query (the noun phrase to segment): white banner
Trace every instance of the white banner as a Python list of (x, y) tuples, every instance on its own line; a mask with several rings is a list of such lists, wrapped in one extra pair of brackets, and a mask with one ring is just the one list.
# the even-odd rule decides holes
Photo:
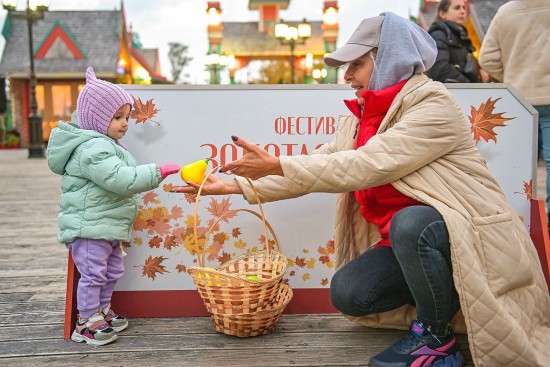
[[(212, 158), (209, 168), (241, 157), (243, 152), (232, 143), (231, 135), (240, 136), (265, 148), (271, 153), (285, 155), (307, 154), (320, 145), (332, 139), (340, 115), (349, 113), (342, 100), (355, 97), (349, 86), (338, 85), (254, 86), (148, 86), (126, 85), (126, 90), (136, 99), (135, 110), (130, 121), (131, 126), (123, 142), (140, 163), (174, 163), (182, 165), (204, 158)], [(534, 109), (525, 105), (517, 93), (503, 85), (461, 85), (449, 86), (471, 123), (472, 136), (513, 206), (529, 227), (530, 216), (529, 187), (535, 188), (535, 170), (536, 124), (533, 117)], [(140, 195), (141, 205), (125, 261), (126, 273), (117, 285), (117, 290), (195, 290), (191, 277), (184, 272), (186, 268), (195, 265), (193, 233), (193, 205), (181, 194), (167, 193), (172, 185), (184, 185), (179, 175), (168, 176), (158, 189)], [(274, 228), (282, 249), (292, 262), (287, 277), (293, 288), (327, 288), (334, 270), (333, 228), (335, 207), (335, 194), (312, 194), (301, 198), (264, 204), (265, 217)], [(262, 221), (246, 212), (240, 212), (215, 227), (207, 242), (207, 265), (214, 267), (249, 250), (263, 247)], [(257, 206), (251, 206), (239, 195), (200, 198), (198, 234), (204, 234), (210, 223), (224, 211), (244, 208), (258, 211)]]

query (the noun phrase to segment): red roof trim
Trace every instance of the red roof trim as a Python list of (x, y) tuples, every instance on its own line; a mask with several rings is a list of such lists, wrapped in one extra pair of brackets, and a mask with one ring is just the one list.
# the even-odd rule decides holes
[(138, 50), (131, 48), (131, 54), (147, 71), (151, 77), (153, 77), (165, 80), (167, 79), (163, 76), (155, 72), (152, 67), (148, 64)]
[(35, 58), (39, 59), (45, 57), (45, 56), (57, 38), (61, 38), (62, 40), (73, 54), (76, 59), (82, 59), (85, 57), (69, 36), (65, 32), (61, 26), (58, 23), (52, 30), (49, 35), (47, 39), (43, 42), (41, 46), (35, 54)]

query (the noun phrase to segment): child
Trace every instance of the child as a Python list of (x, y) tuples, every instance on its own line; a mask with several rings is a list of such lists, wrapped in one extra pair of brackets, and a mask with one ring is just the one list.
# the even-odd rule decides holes
[(61, 211), (58, 218), (58, 241), (65, 244), (72, 253), (73, 260), (81, 276), (77, 292), (77, 304), (79, 315), (71, 340), (78, 342), (85, 342), (92, 345), (103, 345), (117, 340), (117, 332), (124, 330), (128, 325), (126, 318), (115, 313), (111, 308), (110, 301), (116, 282), (124, 274), (123, 255), (120, 241), (129, 241), (137, 210), (137, 194), (157, 187), (164, 178), (179, 171), (179, 165), (166, 164), (159, 167), (154, 164), (137, 165), (136, 160), (119, 141), (126, 133), (133, 100), (129, 94), (118, 86), (96, 78), (91, 66), (86, 72), (86, 84), (80, 93), (77, 103), (78, 125), (62, 122), (52, 131), (47, 148), (48, 165), (53, 172), (63, 176), (61, 182), (62, 194), (60, 200)]

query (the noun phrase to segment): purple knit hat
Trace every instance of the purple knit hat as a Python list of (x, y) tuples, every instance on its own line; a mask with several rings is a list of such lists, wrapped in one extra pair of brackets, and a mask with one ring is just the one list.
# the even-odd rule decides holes
[(89, 67), (86, 72), (86, 84), (78, 96), (77, 105), (77, 114), (80, 128), (88, 130), (93, 130), (106, 135), (111, 121), (117, 110), (125, 104), (129, 104), (132, 109), (133, 100), (131, 96), (124, 90), (118, 86), (106, 81), (101, 80), (96, 78), (92, 67)]

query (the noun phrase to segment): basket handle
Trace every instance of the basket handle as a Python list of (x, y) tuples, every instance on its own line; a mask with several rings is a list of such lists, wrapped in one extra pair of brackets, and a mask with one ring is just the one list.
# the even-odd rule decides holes
[[(249, 212), (262, 220), (262, 216), (255, 211), (249, 209), (242, 208), (234, 210), (225, 212), (218, 218), (213, 222), (205, 236), (206, 241), (208, 239), (210, 234), (218, 222), (223, 219), (227, 215), (242, 211)], [(274, 245), (273, 249), (278, 250), (280, 249), (278, 239), (272, 227), (267, 220), (265, 224), (269, 230), (274, 241)], [(205, 263), (206, 251), (202, 251), (201, 259), (199, 259), (199, 266), (204, 267)], [(266, 261), (270, 261), (269, 258), (269, 252)], [(266, 242), (270, 241), (266, 236)], [(269, 247), (268, 243), (265, 247)]]
[[(194, 212), (194, 240), (197, 251), (197, 259), (201, 267), (204, 267), (205, 259), (205, 252), (203, 248), (202, 255), (199, 255), (199, 251), (197, 229), (198, 208), (199, 200), (203, 187), (209, 176), (213, 173), (219, 170), (220, 166), (216, 166), (206, 174), (200, 186), (195, 199)], [(266, 221), (259, 195), (249, 178), (245, 177), (253, 191), (259, 207), (260, 213), (259, 217), (262, 218), (265, 242), (265, 248), (267, 253), (266, 257), (268, 262), (270, 261), (270, 249), (267, 231), (268, 226), (272, 234), (278, 249), (279, 249), (278, 241), (271, 227)], [(211, 226), (208, 231), (205, 238), (208, 238), (208, 236), (214, 226), (226, 213), (224, 213)], [(255, 212), (247, 209), (236, 209), (238, 210), (242, 210), (250, 212), (257, 216), (259, 215)]]

